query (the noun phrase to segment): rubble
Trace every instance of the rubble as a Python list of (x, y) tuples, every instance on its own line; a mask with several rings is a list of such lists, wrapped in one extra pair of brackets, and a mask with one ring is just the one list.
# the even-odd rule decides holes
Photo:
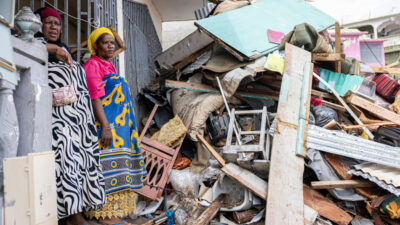
[[(147, 95), (168, 100), (161, 105), (174, 113), (175, 119), (169, 122), (160, 120), (153, 122), (154, 112), (150, 115), (140, 139), (145, 152), (150, 151), (157, 169), (146, 178), (149, 185), (158, 180), (165, 180), (161, 185), (154, 185), (158, 193), (150, 198), (157, 200), (164, 193), (166, 203), (163, 211), (174, 205), (176, 224), (284, 224), (293, 225), (304, 224), (385, 224), (399, 224), (394, 221), (400, 217), (398, 200), (399, 190), (400, 149), (398, 139), (400, 120), (397, 94), (392, 91), (398, 88), (397, 80), (392, 81), (394, 87), (389, 95), (375, 82), (377, 78), (387, 79), (386, 73), (399, 73), (399, 68), (369, 66), (347, 56), (341, 51), (340, 26), (336, 23), (334, 35), (326, 30), (336, 22), (330, 17), (309, 5), (305, 10), (304, 3), (286, 0), (276, 4), (269, 1), (254, 2), (225, 0), (222, 4), (217, 1), (196, 12), (198, 30), (193, 33), (155, 58), (159, 76), (146, 91)], [(159, 160), (165, 153), (165, 149), (170, 149), (172, 156), (165, 165)], [(270, 17), (281, 17), (283, 8), (294, 16), (271, 21)], [(183, 140), (193, 143), (187, 149), (178, 156)], [(182, 121), (177, 128), (171, 127), (175, 120)], [(171, 139), (160, 141), (159, 133)], [(146, 133), (149, 128), (154, 129), (155, 135)], [(266, 7), (271, 14), (263, 12)], [(174, 170), (169, 166), (175, 163)], [(245, 26), (246, 22), (254, 26)]]

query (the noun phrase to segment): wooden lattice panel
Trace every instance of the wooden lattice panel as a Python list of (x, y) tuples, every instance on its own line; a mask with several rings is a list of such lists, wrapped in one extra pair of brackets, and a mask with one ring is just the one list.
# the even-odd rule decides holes
[[(171, 148), (151, 139), (144, 136), (146, 133), (158, 107), (159, 106), (155, 105), (143, 130), (140, 137), (140, 144), (143, 157), (144, 157), (146, 169), (148, 174), (144, 180), (144, 187), (140, 189), (136, 190), (136, 192), (144, 196), (153, 200), (159, 200), (166, 185), (170, 171), (174, 163), (179, 152), (181, 146), (186, 135), (183, 135), (179, 141), (179, 145), (175, 149)], [(189, 127), (190, 123), (189, 122), (186, 126), (187, 129)]]

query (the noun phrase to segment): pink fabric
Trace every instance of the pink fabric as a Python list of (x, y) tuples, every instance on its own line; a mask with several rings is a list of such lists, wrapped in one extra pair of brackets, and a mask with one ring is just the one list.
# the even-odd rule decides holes
[(117, 73), (116, 69), (111, 61), (106, 61), (101, 59), (95, 55), (92, 55), (90, 59), (83, 65), (84, 70), (85, 68), (87, 82), (89, 93), (90, 96), (92, 100), (98, 98), (103, 97), (105, 94), (104, 87), (102, 82), (104, 77), (109, 74), (112, 73), (116, 74)]

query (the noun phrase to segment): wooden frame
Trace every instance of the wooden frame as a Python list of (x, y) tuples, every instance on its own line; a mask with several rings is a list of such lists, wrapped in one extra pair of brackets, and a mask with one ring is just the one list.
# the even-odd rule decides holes
[[(112, 58), (116, 57), (118, 55), (124, 51), (125, 49), (126, 51), (126, 46), (122, 39), (119, 35), (115, 28), (111, 25), (106, 28), (109, 28), (113, 34), (114, 35), (117, 46), (116, 45), (117, 49), (114, 53)], [(87, 46), (88, 42), (86, 39), (85, 41), (80, 44), (80, 48)], [(71, 54), (74, 54), (76, 51), (77, 53), (77, 48), (73, 48), (72, 50), (71, 48)]]
[[(142, 153), (145, 160), (145, 166), (148, 171), (148, 175), (143, 179), (144, 186), (140, 189), (134, 191), (150, 199), (159, 201), (166, 185), (169, 175), (181, 147), (186, 134), (182, 136), (179, 140), (179, 144), (176, 148), (172, 148), (160, 143), (145, 136), (145, 135), (156, 112), (158, 108), (158, 105), (155, 105), (151, 113), (141, 134), (139, 139)], [(190, 121), (186, 125), (187, 130), (190, 125)]]

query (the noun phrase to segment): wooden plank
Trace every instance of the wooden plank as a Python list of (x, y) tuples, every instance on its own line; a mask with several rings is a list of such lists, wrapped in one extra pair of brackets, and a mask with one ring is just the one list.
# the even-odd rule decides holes
[(251, 172), (245, 169), (244, 169), (233, 163), (227, 163), (222, 169), (223, 172), (230, 177), (237, 181), (257, 195), (263, 199), (266, 200), (268, 195), (268, 186), (267, 182), (257, 176)]
[(393, 74), (400, 74), (400, 68), (394, 68), (384, 67), (380, 67), (370, 66), (372, 70), (376, 73), (380, 73)]
[[(317, 74), (313, 73), (313, 76), (316, 78), (328, 88), (345, 108), (346, 110), (350, 115), (357, 123), (357, 124), (361, 125), (363, 124), (356, 114), (354, 113), (346, 103), (340, 96), (332, 86), (327, 82), (319, 76)], [(373, 139), (374, 137), (372, 133), (365, 127), (363, 127), (364, 132), (367, 134), (370, 139)]]
[(364, 127), (373, 128), (379, 126), (377, 127), (382, 126), (398, 126), (398, 124), (397, 124), (389, 121), (385, 121), (385, 122), (374, 123), (370, 124), (356, 125), (342, 125), (343, 129), (345, 130), (358, 129)]
[(341, 112), (345, 112), (346, 110), (343, 106), (333, 103), (332, 103), (328, 101), (322, 100), (322, 105), (326, 106), (339, 111)]
[(398, 61), (393, 63), (392, 63), (384, 67), (389, 68), (390, 68), (400, 65), (400, 62)]
[(202, 49), (213, 42), (213, 39), (206, 34), (200, 31), (201, 30), (197, 30), (192, 33), (176, 44), (155, 57), (155, 61), (161, 66), (166, 65), (172, 66), (183, 60)]
[[(341, 52), (341, 36), (340, 27), (338, 22), (336, 22), (335, 25), (335, 53), (340, 54)], [(340, 73), (341, 73), (341, 62), (340, 60), (335, 62), (335, 72)]]
[(339, 176), (341, 178), (346, 180), (350, 180), (352, 177), (353, 176), (347, 173), (350, 169), (348, 165), (342, 160), (340, 156), (333, 154), (329, 153), (325, 153), (325, 158), (330, 165), (335, 171)]
[(367, 111), (382, 119), (387, 120), (400, 125), (400, 115), (393, 112), (384, 108), (374, 104), (354, 94), (351, 94), (346, 97), (346, 101)]
[(267, 205), (266, 214), (266, 225), (273, 225), (279, 224), (296, 225), (304, 223), (303, 202), (303, 183), (304, 159), (296, 156), (294, 150), (297, 143), (297, 133), (300, 104), (300, 98), (302, 85), (304, 66), (310, 66), (311, 60), (311, 53), (287, 43), (285, 49), (285, 66), (278, 106), (275, 129), (270, 168)]
[[(334, 154), (326, 153), (325, 158), (338, 175), (341, 178), (345, 180), (351, 180), (353, 176), (347, 173), (350, 169), (348, 165), (342, 160), (340, 156)], [(379, 195), (379, 189), (373, 188), (355, 188), (356, 192), (368, 198), (372, 198), (377, 195)]]
[(207, 149), (217, 160), (223, 167), (222, 170), (225, 174), (237, 181), (257, 195), (265, 200), (267, 199), (267, 192), (268, 186), (267, 182), (263, 180), (249, 171), (240, 167), (235, 164), (231, 163), (226, 164), (225, 161), (215, 150), (201, 135), (197, 134), (197, 138), (199, 139), (201, 143), (205, 145)]
[(348, 188), (367, 187), (372, 187), (376, 186), (376, 184), (366, 180), (340, 180), (338, 181), (317, 181), (311, 182), (311, 187), (314, 189), (324, 189), (343, 188)]
[(316, 191), (305, 185), (304, 186), (304, 204), (312, 208), (317, 211), (319, 215), (324, 217), (332, 221), (337, 224), (342, 225), (346, 225), (350, 223), (353, 218), (352, 217), (352, 216), (340, 208), (333, 202), (325, 197), (321, 194)]
[[(220, 94), (219, 90), (207, 85), (190, 83), (180, 81), (166, 80), (165, 83), (166, 87), (169, 88), (182, 89), (201, 92), (209, 93), (213, 93)], [(244, 98), (252, 98), (270, 100), (278, 100), (278, 96), (277, 96), (273, 94), (256, 93), (257, 91), (252, 92), (254, 91), (251, 89), (245, 89), (248, 91), (236, 91), (235, 95), (237, 95)]]
[(315, 61), (338, 61), (345, 60), (345, 54), (341, 53), (312, 53), (312, 60)]
[(221, 155), (217, 153), (213, 147), (199, 134), (196, 135), (197, 137), (200, 141), (216, 159), (223, 167), (226, 165), (225, 161), (221, 156)]
[(15, 72), (16, 70), (16, 68), (9, 64), (1, 60), (0, 61), (0, 66), (12, 72)]
[(190, 222), (188, 222), (188, 225), (204, 225), (209, 224), (209, 223), (215, 216), (219, 211), (222, 206), (226, 198), (226, 195), (222, 194), (218, 197), (218, 198), (214, 200), (208, 208), (195, 220), (190, 220)]
[(328, 93), (320, 91), (313, 89), (311, 93), (312, 95), (320, 98), (323, 99), (325, 98), (328, 99), (336, 100), (336, 98), (332, 95)]
[(333, 130), (340, 130), (342, 129), (340, 124), (335, 120), (331, 120), (330, 122), (323, 126), (324, 129)]

